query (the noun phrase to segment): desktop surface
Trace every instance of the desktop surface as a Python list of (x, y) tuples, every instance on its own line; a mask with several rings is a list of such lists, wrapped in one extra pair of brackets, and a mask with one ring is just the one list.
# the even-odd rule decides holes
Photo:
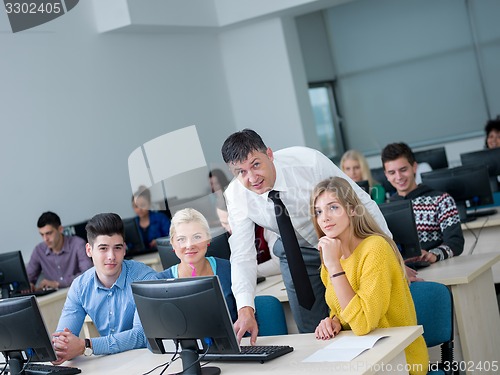
[[(333, 340), (317, 340), (313, 334), (304, 334), (258, 337), (257, 345), (289, 345), (294, 347), (294, 351), (290, 353), (262, 364), (258, 362), (217, 362), (217, 366), (221, 368), (223, 374), (253, 375), (257, 373), (278, 375), (285, 374), (333, 374), (339, 375), (348, 374), (367, 374), (374, 373), (373, 368), (380, 367), (382, 363), (387, 364), (397, 359), (402, 352), (404, 361), (404, 349), (423, 333), (422, 326), (401, 327), (378, 329), (368, 335), (389, 335), (385, 339), (379, 340), (373, 348), (364, 352), (350, 362), (324, 363), (304, 363), (303, 360), (318, 350), (323, 348), (330, 344)], [(118, 375), (134, 373), (144, 373), (168, 361), (172, 355), (162, 355), (154, 354), (147, 349), (139, 349), (111, 355), (105, 356), (80, 357), (65, 363), (65, 365), (78, 367), (86, 374), (97, 374)], [(181, 370), (181, 361), (175, 361), (166, 372), (171, 373)], [(338, 337), (345, 337), (354, 336), (353, 331), (342, 331)], [(249, 338), (242, 338), (242, 345), (249, 345)]]

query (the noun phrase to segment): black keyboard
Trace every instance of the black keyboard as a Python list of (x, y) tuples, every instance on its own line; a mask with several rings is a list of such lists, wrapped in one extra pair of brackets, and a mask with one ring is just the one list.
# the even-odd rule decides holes
[(417, 270), (430, 266), (431, 263), (427, 261), (422, 260), (418, 260), (420, 261), (417, 261), (405, 263), (405, 265), (415, 270)]
[(40, 289), (42, 290), (28, 291), (30, 290), (22, 291), (18, 291), (11, 293), (11, 297), (31, 296), (35, 296), (39, 297), (47, 295), (55, 292), (59, 289)]
[(293, 347), (289, 346), (240, 346), (241, 352), (234, 354), (214, 354), (212, 353), (206, 354), (203, 360), (210, 361), (259, 361), (262, 363), (293, 351)]
[(34, 363), (30, 363), (25, 366), (24, 371), (26, 375), (44, 375), (48, 374), (61, 375), (69, 375), (82, 373), (80, 369), (75, 367), (59, 366), (47, 364)]

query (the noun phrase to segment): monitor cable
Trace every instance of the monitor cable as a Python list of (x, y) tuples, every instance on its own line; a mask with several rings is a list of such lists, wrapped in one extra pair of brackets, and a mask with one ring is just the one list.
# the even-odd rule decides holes
[(489, 220), (489, 217), (486, 217), (483, 223), (476, 234), (473, 229), (469, 228), (469, 227), (466, 222), (464, 224), (467, 230), (473, 235), (475, 239), (473, 244), (472, 244), (470, 249), (467, 255), (471, 255), (475, 249), (476, 246), (478, 242), (481, 232), (486, 225)]
[(180, 342), (176, 341), (176, 350), (169, 361), (165, 363), (159, 365), (155, 367), (147, 372), (142, 374), (142, 375), (146, 375), (150, 374), (154, 371), (162, 367), (164, 367), (164, 368), (160, 374), (160, 375), (164, 373), (164, 372), (170, 365), (172, 363), (179, 358), (178, 353), (179, 355), (179, 343)]

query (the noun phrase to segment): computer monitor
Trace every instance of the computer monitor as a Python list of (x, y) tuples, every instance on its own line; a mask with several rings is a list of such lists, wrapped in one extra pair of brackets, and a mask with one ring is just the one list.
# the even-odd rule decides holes
[(422, 174), (422, 183), (436, 190), (449, 193), (455, 200), (462, 223), (476, 219), (475, 213), (466, 213), (467, 208), (476, 208), (484, 205), (493, 204), (493, 196), (489, 181), (487, 166), (471, 165), (433, 171)]
[(140, 230), (134, 218), (128, 218), (122, 220), (124, 225), (125, 241), (127, 247), (126, 252), (126, 258), (131, 258), (134, 256), (138, 255), (153, 252), (158, 250), (156, 249), (149, 249), (144, 245), (141, 234), (140, 235)]
[(84, 221), (82, 222), (68, 225), (64, 225), (64, 229), (63, 234), (66, 236), (73, 236), (75, 235), (80, 237), (86, 241), (87, 243), (87, 237), (86, 228), (85, 230), (88, 221)]
[(356, 184), (363, 189), (366, 193), (370, 194), (370, 190), (369, 181), (367, 180), (360, 180), (362, 181), (357, 181)]
[(14, 293), (30, 289), (30, 285), (21, 251), (12, 251), (14, 252), (0, 253), (0, 282), (2, 294), (1, 298), (9, 298)]
[(382, 167), (378, 167), (380, 168), (374, 168), (370, 169), (372, 176), (373, 179), (383, 186), (387, 193), (391, 195), (397, 192), (396, 191), (396, 190), (392, 185), (387, 179), (385, 175), (384, 168)]
[(430, 149), (418, 151), (415, 151), (414, 154), (417, 163), (423, 163), (425, 162), (429, 164), (433, 170), (445, 168), (448, 168), (448, 162), (446, 152), (444, 147), (440, 147), (438, 148)]
[[(228, 240), (230, 235), (226, 232), (225, 232), (212, 238), (210, 242), (210, 245), (207, 250), (206, 256), (211, 256), (224, 259), (230, 259), (231, 252)], [(170, 237), (163, 237), (156, 240), (159, 254), (163, 269), (167, 269), (173, 265), (180, 263), (180, 260), (175, 253), (173, 248), (170, 242)]]
[(56, 360), (56, 355), (52, 346), (50, 337), (39, 309), (36, 298), (32, 296), (27, 297), (19, 297), (0, 300), (0, 349), (9, 365), (11, 375), (24, 374), (21, 370), (26, 362), (43, 362)]
[(403, 258), (405, 260), (416, 257), (421, 255), (421, 250), (415, 218), (411, 200), (401, 200), (378, 205), (381, 211), (393, 236), (393, 239), (397, 244)]
[(466, 153), (462, 153), (460, 156), (462, 165), (485, 165), (487, 166), (492, 192), (496, 192), (500, 191), (498, 176), (500, 176), (500, 148), (496, 148), (494, 149), (487, 149), (479, 151)]
[(231, 319), (221, 288), (218, 276), (195, 277), (137, 282), (132, 283), (132, 291), (142, 325), (150, 347), (153, 353), (160, 354), (176, 352), (168, 346), (173, 342), (182, 349), (180, 355), (184, 370), (183, 374), (217, 374), (221, 371), (217, 368), (200, 367), (200, 354), (209, 353), (222, 353), (226, 354), (239, 353), (240, 349), (236, 338)]

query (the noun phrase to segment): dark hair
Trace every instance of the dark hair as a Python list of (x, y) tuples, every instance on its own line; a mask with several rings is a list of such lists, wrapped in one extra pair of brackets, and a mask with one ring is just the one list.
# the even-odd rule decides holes
[(382, 163), (385, 171), (385, 164), (386, 162), (395, 160), (401, 157), (405, 157), (412, 166), (416, 161), (414, 154), (410, 147), (405, 143), (401, 142), (399, 143), (392, 143), (388, 145), (382, 150), (381, 157)]
[(60, 217), (56, 214), (52, 212), (48, 211), (49, 212), (44, 212), (39, 218), (37, 223), (37, 227), (39, 228), (43, 228), (44, 226), (49, 225), (53, 226), (55, 228), (59, 228), (57, 227), (61, 226), (61, 222)]
[(490, 120), (487, 123), (485, 127), (486, 136), (485, 143), (486, 148), (488, 148), (487, 141), (487, 139), (491, 131), (496, 130), (494, 131), (500, 132), (500, 114), (496, 119)]
[(228, 179), (225, 173), (220, 169), (211, 169), (213, 170), (209, 171), (209, 178), (215, 177), (217, 179), (223, 190), (228, 186), (230, 181)]
[(231, 134), (225, 141), (221, 149), (222, 156), (225, 163), (233, 162), (241, 162), (245, 161), (250, 153), (255, 151), (266, 152), (267, 147), (260, 136), (254, 130), (248, 129), (244, 129), (244, 130)]
[(112, 213), (102, 213), (96, 215), (89, 220), (85, 227), (87, 234), (87, 239), (91, 246), (93, 246), (95, 239), (100, 235), (104, 235), (111, 236), (116, 234), (120, 235), (125, 239), (123, 222), (119, 215)]
[(141, 197), (145, 199), (150, 205), (151, 203), (151, 193), (149, 189), (146, 186), (142, 185), (138, 187), (138, 189), (132, 196), (132, 203), (134, 203), (136, 198)]

